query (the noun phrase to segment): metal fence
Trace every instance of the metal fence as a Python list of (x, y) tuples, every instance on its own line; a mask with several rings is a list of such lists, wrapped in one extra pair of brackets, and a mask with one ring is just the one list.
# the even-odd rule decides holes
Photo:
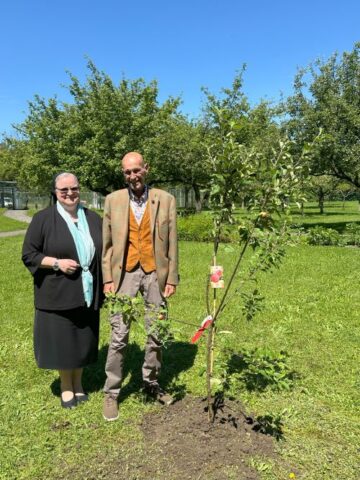
[[(33, 209), (40, 210), (45, 208), (51, 204), (51, 199), (50, 195), (41, 195), (31, 192), (25, 192), (17, 190), (16, 182), (10, 182), (0, 181), (0, 207), (5, 207), (13, 209)], [(172, 186), (161, 186), (176, 198), (176, 203), (178, 208), (193, 208), (195, 204), (195, 199), (193, 190), (186, 189), (182, 186), (170, 187)], [(101, 209), (104, 207), (105, 196), (95, 192), (85, 192), (81, 191), (81, 202), (90, 208)]]
[(16, 182), (8, 181), (0, 181), (0, 207), (13, 208), (15, 207), (16, 199), (15, 195), (17, 190), (16, 186)]

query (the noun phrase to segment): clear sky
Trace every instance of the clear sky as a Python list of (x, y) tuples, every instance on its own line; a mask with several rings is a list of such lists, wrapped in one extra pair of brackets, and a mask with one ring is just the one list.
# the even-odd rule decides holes
[(182, 110), (193, 118), (199, 114), (204, 98), (200, 88), (204, 85), (216, 94), (223, 87), (230, 86), (237, 71), (246, 63), (247, 69), (244, 78), (244, 92), (253, 103), (263, 98), (278, 101), (281, 91), (285, 96), (291, 93), (293, 79), (298, 67), (303, 67), (319, 57), (325, 60), (334, 52), (350, 51), (360, 38), (360, 0), (354, 0), (247, 0), (132, 0), (2, 0), (0, 8), (0, 132), (12, 133), (11, 124), (20, 122), (25, 118), (28, 103), (36, 93), (46, 98), (57, 95), (60, 100), (69, 101), (69, 97), (63, 85), (68, 83), (67, 70), (84, 81), (86, 73), (86, 56), (90, 57), (98, 68), (108, 74), (116, 84), (124, 76), (131, 79), (142, 77), (147, 81), (158, 80), (161, 101), (170, 96), (181, 96), (183, 101)]

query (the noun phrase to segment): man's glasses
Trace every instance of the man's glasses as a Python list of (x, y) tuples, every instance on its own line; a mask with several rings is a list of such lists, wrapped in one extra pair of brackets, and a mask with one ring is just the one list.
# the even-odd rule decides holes
[(77, 185), (76, 187), (60, 188), (55, 188), (62, 194), (67, 194), (70, 190), (70, 193), (77, 193), (79, 192), (79, 188)]
[(126, 176), (131, 176), (132, 173), (136, 175), (140, 173), (141, 171), (142, 173), (143, 168), (133, 168), (135, 169), (131, 169), (123, 170), (123, 174)]

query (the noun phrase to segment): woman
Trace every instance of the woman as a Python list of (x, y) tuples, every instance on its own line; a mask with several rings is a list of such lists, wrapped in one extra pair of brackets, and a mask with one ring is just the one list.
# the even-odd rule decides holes
[(88, 400), (88, 395), (84, 393), (82, 382), (83, 367), (97, 360), (99, 328), (99, 311), (102, 299), (101, 252), (102, 245), (101, 218), (95, 213), (80, 206), (79, 183), (75, 175), (65, 172), (55, 176), (54, 187), (55, 205), (35, 214), (26, 234), (23, 246), (22, 260), (33, 276), (35, 301), (34, 350), (38, 368), (55, 369), (59, 371), (61, 383), (61, 405), (65, 408), (73, 408), (78, 404)]

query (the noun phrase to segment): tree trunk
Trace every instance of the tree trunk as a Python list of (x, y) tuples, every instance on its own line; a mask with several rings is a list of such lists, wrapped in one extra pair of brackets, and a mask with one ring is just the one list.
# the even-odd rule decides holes
[(185, 210), (187, 210), (189, 206), (188, 203), (188, 198), (189, 188), (186, 184), (184, 187), (184, 201), (185, 199), (184, 206)]
[(323, 190), (320, 186), (318, 193), (318, 202), (319, 206), (320, 214), (324, 214), (324, 205), (325, 195)]
[(214, 422), (214, 412), (212, 400), (211, 383), (213, 372), (213, 361), (214, 339), (214, 327), (212, 323), (209, 328), (207, 342), (207, 363), (206, 378), (207, 394), (207, 398), (208, 416), (209, 422)]
[(200, 189), (198, 185), (192, 185), (193, 188), (195, 196), (195, 208), (197, 213), (201, 212), (202, 208), (201, 195)]

